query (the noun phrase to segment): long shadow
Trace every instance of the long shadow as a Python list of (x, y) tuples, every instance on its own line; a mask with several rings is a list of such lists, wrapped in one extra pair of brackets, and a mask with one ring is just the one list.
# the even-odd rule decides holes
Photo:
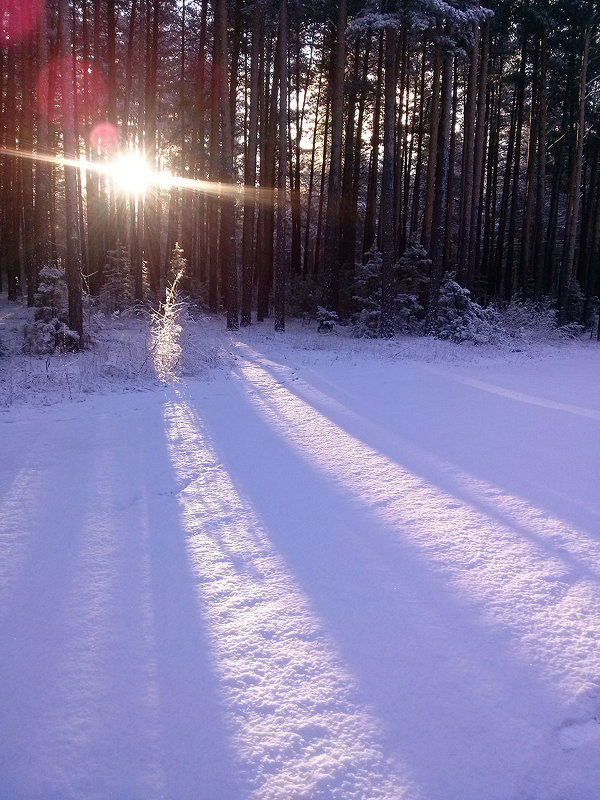
[(59, 798), (95, 797), (224, 799), (239, 797), (204, 625), (186, 555), (185, 538), (174, 493), (175, 482), (165, 444), (162, 407), (155, 399), (121, 398), (101, 418), (87, 421), (70, 443), (69, 456), (83, 455), (54, 475), (45, 496), (27, 498), (34, 505), (51, 499), (54, 516), (33, 544), (31, 560), (23, 572), (23, 582), (13, 597), (4, 640), (15, 646), (2, 651), (0, 671), (4, 687), (20, 686), (19, 693), (2, 692), (3, 720), (14, 721), (12, 731), (3, 725), (0, 796)]
[[(24, 448), (34, 479), (26, 482), (14, 503), (19, 504), (19, 514), (1, 519), (1, 531), (5, 544), (2, 555), (9, 561), (7, 582), (3, 589), (5, 600), (0, 611), (0, 687), (0, 783), (3, 796), (30, 796), (43, 780), (51, 791), (52, 754), (53, 742), (40, 737), (40, 729), (63, 699), (62, 655), (70, 634), (70, 617), (73, 611), (70, 595), (82, 542), (81, 534), (87, 507), (94, 495), (97, 479), (97, 464), (84, 453), (73, 453), (70, 461), (61, 458), (54, 449), (56, 435), (40, 427), (35, 436), (38, 448)], [(76, 475), (80, 482), (78, 503), (69, 502)], [(12, 460), (12, 453), (5, 451), (7, 458)]]
[[(594, 463), (585, 468), (580, 457), (571, 465), (568, 456), (581, 436), (599, 435), (597, 422), (568, 414), (560, 404), (535, 409), (512, 395), (491, 395), (471, 382), (466, 384), (470, 392), (466, 394), (459, 378), (450, 374), (440, 377), (428, 367), (410, 363), (403, 365), (403, 381), (394, 385), (395, 406), (372, 397), (367, 403), (309, 367), (306, 382), (322, 394), (394, 436), (399, 434), (416, 447), (428, 446), (446, 460), (461, 464), (465, 471), (477, 474), (510, 492), (529, 492), (531, 502), (546, 508), (559, 517), (570, 514), (570, 524), (597, 531), (600, 508), (588, 508), (574, 499), (583, 493), (596, 498)], [(274, 361), (270, 355), (266, 364), (261, 357), (260, 366), (268, 371), (278, 380), (292, 372), (289, 365)], [(286, 380), (286, 387), (295, 392), (301, 391), (302, 381)], [(499, 412), (510, 422), (497, 427), (494, 421)], [(394, 413), (394, 427), (386, 427), (385, 418)], [(384, 413), (376, 424), (372, 416), (378, 409)], [(552, 484), (564, 493), (558, 502)], [(505, 454), (503, 458), (489, 458), (489, 452)], [(461, 426), (461, 438), (455, 436), (454, 427)], [(564, 460), (556, 460), (556, 452), (564, 452)], [(419, 386), (418, 393), (410, 384), (414, 378)], [(596, 449), (586, 448), (594, 460)], [(519, 466), (515, 481), (514, 463)], [(307, 402), (314, 404), (319, 401), (314, 397)], [(539, 479), (547, 473), (545, 484)], [(320, 402), (320, 410), (329, 415)]]
[(462, 602), (411, 546), (392, 540), (377, 518), (351, 501), (333, 482), (314, 471), (257, 413), (239, 386), (225, 409), (203, 403), (202, 417), (236, 488), (261, 517), (273, 543), (287, 563), (338, 646), (348, 668), (357, 677), (365, 697), (384, 725), (386, 750), (391, 759), (397, 753), (407, 763), (427, 800), (488, 797), (492, 785), (498, 797), (511, 797), (537, 759), (536, 748), (548, 719), (561, 718), (561, 699), (514, 652), (515, 644), (501, 628), (484, 622), (482, 607)]
[(148, 559), (149, 597), (153, 644), (154, 676), (156, 686), (159, 748), (164, 776), (163, 797), (227, 800), (241, 797), (233, 756), (224, 721), (224, 709), (219, 699), (219, 689), (202, 609), (197, 592), (197, 578), (193, 575), (186, 552), (187, 533), (183, 526), (177, 496), (178, 487), (167, 448), (165, 427), (161, 405), (154, 420), (145, 418), (140, 444), (138, 469), (143, 477), (145, 526), (144, 552)]
[[(467, 490), (456, 473), (460, 468), (453, 464), (441, 461), (437, 454), (418, 446), (392, 431), (383, 427), (354, 409), (339, 408), (340, 402), (326, 396), (319, 398), (309, 385), (307, 389), (303, 388), (303, 381), (286, 382), (285, 388), (312, 409), (349, 435), (388, 458), (401, 468), (409, 470), (458, 500), (463, 502), (517, 534), (534, 545), (550, 557), (558, 559), (568, 566), (570, 574), (563, 576), (563, 580), (573, 581), (584, 578), (600, 582), (600, 567), (593, 569), (575, 554), (565, 549), (570, 544), (559, 538), (560, 529), (552, 533), (557, 538), (555, 547), (546, 538), (518, 520), (518, 514), (503, 513), (493, 502), (487, 501), (478, 493)], [(275, 370), (261, 363), (259, 367), (279, 382), (280, 377)], [(547, 509), (530, 506), (526, 511), (544, 513)], [(589, 539), (595, 548), (599, 543), (590, 537), (583, 537)], [(485, 488), (496, 490), (502, 488), (495, 485)], [(569, 527), (560, 521), (560, 527)], [(591, 554), (590, 560), (594, 560), (595, 554)], [(527, 501), (523, 501), (521, 505), (527, 505)]]

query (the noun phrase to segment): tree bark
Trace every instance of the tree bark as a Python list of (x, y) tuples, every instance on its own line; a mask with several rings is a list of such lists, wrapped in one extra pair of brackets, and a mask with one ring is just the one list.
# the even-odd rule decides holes
[(574, 153), (572, 161), (568, 188), (565, 235), (559, 276), (558, 293), (558, 324), (564, 324), (567, 320), (569, 290), (574, 276), (575, 253), (577, 229), (579, 214), (583, 157), (583, 144), (585, 121), (587, 74), (592, 26), (590, 19), (583, 30), (583, 37), (576, 136)]
[(288, 37), (287, 0), (281, 0), (279, 18), (279, 39), (278, 44), (279, 86), (278, 155), (277, 200), (276, 213), (276, 242), (274, 288), (274, 330), (280, 332), (284, 331), (285, 325), (285, 285), (287, 273), (286, 264), (286, 210), (287, 202), (286, 179), (287, 153), (287, 125), (288, 111), (287, 107), (288, 89)]
[[(79, 345), (83, 346), (83, 328), (82, 283), (77, 208), (77, 179), (75, 166), (64, 166), (65, 202), (65, 223), (66, 245), (65, 268), (68, 296), (69, 327), (79, 335)], [(68, 0), (60, 0), (59, 13), (59, 28), (65, 54), (62, 73), (62, 117), (63, 143), (65, 159), (75, 160), (74, 111), (73, 99), (75, 90), (70, 58), (67, 58), (69, 50), (66, 28), (69, 17)]]
[(442, 65), (441, 98), (441, 112), (439, 118), (439, 129), (437, 139), (437, 149), (435, 183), (435, 193), (433, 207), (431, 244), (430, 253), (432, 262), (428, 297), (426, 323), (426, 332), (432, 333), (438, 306), (443, 264), (445, 209), (447, 190), (452, 94), (453, 53), (447, 48), (443, 54)]
[(257, 147), (258, 139), (260, 59), (264, 41), (264, 15), (262, 3), (256, 3), (252, 20), (252, 35), (250, 59), (250, 85), (248, 139), (246, 154), (244, 180), (246, 191), (244, 198), (244, 210), (242, 244), (242, 286), (241, 325), (245, 327), (251, 324), (254, 251), (254, 234), (256, 199), (255, 194), (257, 167)]
[(337, 0), (337, 18), (331, 101), (331, 143), (325, 231), (325, 241), (322, 298), (323, 305), (330, 310), (336, 310), (339, 302), (339, 256), (340, 234), (341, 192), (343, 105), (345, 55), (346, 0)]
[(382, 338), (394, 337), (394, 258), (395, 254), (394, 237), (394, 207), (393, 202), (394, 160), (394, 133), (396, 117), (396, 100), (397, 66), (396, 52), (397, 46), (397, 30), (390, 26), (385, 30), (385, 68), (384, 101), (383, 160), (381, 198), (381, 240), (382, 246), (381, 311), (379, 333)]

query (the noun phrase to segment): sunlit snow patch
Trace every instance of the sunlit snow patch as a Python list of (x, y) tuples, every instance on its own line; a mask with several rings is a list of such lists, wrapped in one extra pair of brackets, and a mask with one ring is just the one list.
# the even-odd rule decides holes
[[(306, 459), (354, 501), (374, 516), (393, 541), (413, 547), (434, 572), (444, 575), (463, 602), (478, 604), (485, 624), (509, 630), (517, 657), (522, 664), (534, 664), (552, 687), (560, 690), (566, 703), (589, 685), (590, 677), (600, 674), (600, 652), (596, 645), (600, 621), (600, 544), (524, 500), (439, 462), (437, 471), (445, 482), (437, 486), (348, 433), (319, 410), (317, 405), (329, 409), (340, 405), (301, 380), (290, 383), (292, 371), (266, 359), (246, 345), (237, 346), (240, 379), (249, 399), (267, 422)], [(336, 412), (349, 418), (349, 411), (341, 406)], [(462, 492), (454, 496), (451, 486), (459, 484)]]
[(268, 798), (374, 798), (398, 799), (418, 796), (404, 767), (391, 764), (382, 752), (380, 723), (372, 711), (361, 701), (355, 680), (345, 667), (332, 642), (248, 502), (239, 493), (226, 469), (222, 466), (200, 419), (183, 399), (177, 399), (165, 406), (165, 423), (171, 458), (178, 478), (184, 487), (180, 493), (182, 523), (188, 534), (188, 557), (197, 582), (199, 607), (209, 625), (215, 664), (244, 782), (252, 797)]

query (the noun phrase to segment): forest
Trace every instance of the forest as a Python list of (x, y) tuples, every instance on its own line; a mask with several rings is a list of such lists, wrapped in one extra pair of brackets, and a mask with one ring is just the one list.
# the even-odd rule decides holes
[(598, 800), (600, 783), (600, 134), (600, 0), (145, 0), (0, 0), (0, 800)]
[(497, 1), (486, 7), (464, 0), (386, 0), (379, 2), (308, 0), (2, 0), (0, 64), (2, 123), (0, 127), (1, 279), (10, 299), (39, 305), (39, 285), (48, 286), (47, 268), (63, 271), (68, 291), (68, 339), (73, 348), (84, 344), (82, 298), (110, 296), (110, 307), (160, 302), (180, 270), (179, 287), (205, 310), (225, 312), (229, 331), (273, 316), (275, 330), (284, 330), (286, 315), (315, 317), (328, 327), (336, 321), (353, 324), (359, 334), (389, 338), (398, 332), (437, 332), (441, 305), (493, 325), (497, 312), (515, 302), (554, 310), (557, 325), (594, 326), (600, 292), (600, 6), (590, 0)]

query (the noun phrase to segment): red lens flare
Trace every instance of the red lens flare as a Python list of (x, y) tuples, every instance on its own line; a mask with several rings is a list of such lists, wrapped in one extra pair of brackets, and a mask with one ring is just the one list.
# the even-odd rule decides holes
[(94, 127), (91, 133), (90, 142), (93, 150), (107, 154), (113, 154), (119, 149), (119, 133), (117, 128), (109, 122), (102, 122)]
[(21, 42), (32, 36), (38, 28), (44, 8), (44, 0), (0, 0), (0, 29), (2, 40), (12, 42)]
[(61, 119), (60, 102), (63, 87), (62, 82), (63, 71), (68, 70), (73, 82), (76, 108), (79, 122), (82, 126), (85, 118), (95, 121), (105, 112), (108, 94), (106, 81), (97, 69), (90, 63), (81, 58), (77, 58), (74, 65), (71, 57), (59, 56), (40, 69), (36, 84), (37, 104), (39, 109), (50, 123), (59, 123)]

